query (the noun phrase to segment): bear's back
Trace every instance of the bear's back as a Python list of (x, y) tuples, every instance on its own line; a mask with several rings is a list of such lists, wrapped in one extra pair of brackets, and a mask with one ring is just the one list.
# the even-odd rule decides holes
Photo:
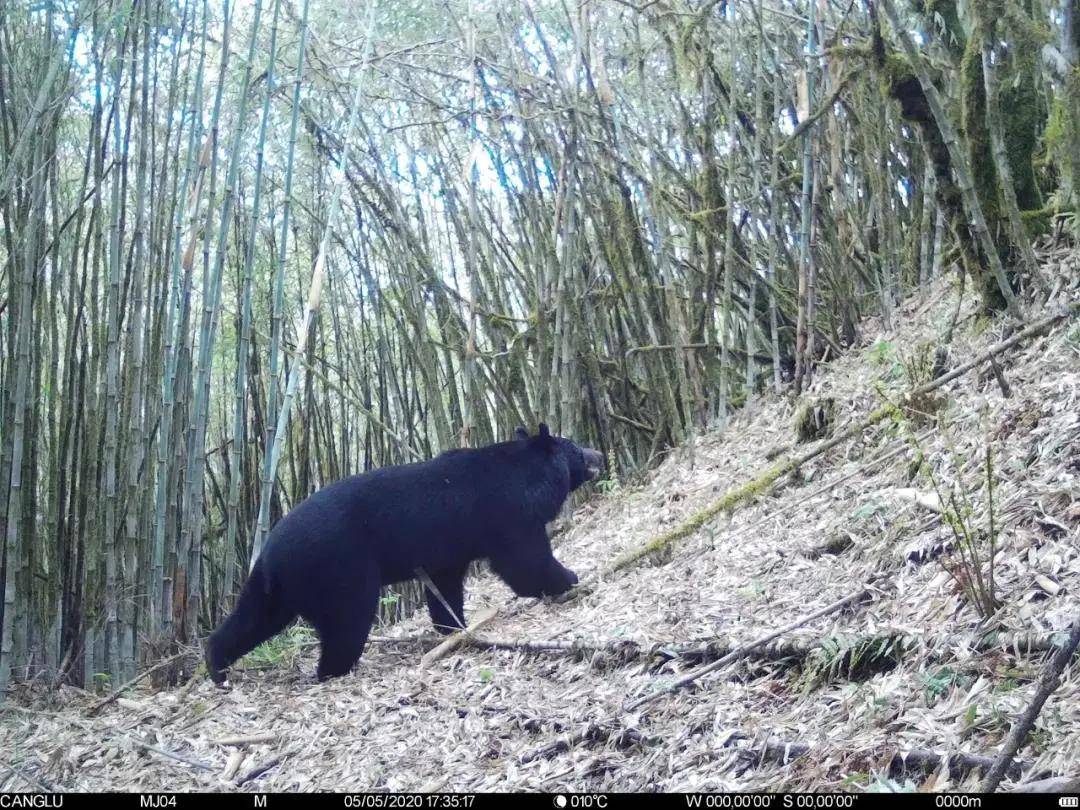
[(567, 494), (560, 470), (550, 469), (545, 454), (532, 452), (522, 442), (510, 442), (477, 449), (453, 449), (427, 461), (376, 469), (328, 484), (294, 507), (273, 529), (264, 552), (274, 569), (297, 568), (296, 576), (303, 576), (303, 569), (339, 564), (353, 557), (376, 559), (389, 582), (412, 577), (414, 568), (454, 564), (484, 556), (490, 544), (529, 527), (540, 528), (556, 514)]

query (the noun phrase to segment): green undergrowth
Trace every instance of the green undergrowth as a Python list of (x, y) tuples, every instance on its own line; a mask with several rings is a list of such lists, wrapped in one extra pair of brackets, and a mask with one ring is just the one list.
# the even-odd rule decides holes
[(896, 667), (901, 661), (905, 651), (903, 638), (899, 636), (863, 636), (851, 637), (838, 634), (823, 638), (818, 646), (806, 658), (799, 677), (799, 683), (805, 694), (828, 683), (840, 681), (860, 682)]
[(244, 667), (254, 669), (289, 667), (294, 666), (305, 648), (310, 646), (317, 641), (314, 631), (305, 624), (297, 622), (278, 635), (258, 646), (242, 659)]
[(802, 401), (796, 410), (794, 420), (794, 429), (798, 442), (804, 443), (827, 437), (830, 433), (836, 414), (836, 401), (830, 397), (820, 397)]

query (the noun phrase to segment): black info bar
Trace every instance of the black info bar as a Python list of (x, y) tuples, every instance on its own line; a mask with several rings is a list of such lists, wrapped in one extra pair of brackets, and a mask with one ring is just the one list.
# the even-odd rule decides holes
[[(842, 793), (537, 793), (258, 793), (254, 792), (184, 793), (104, 793), (94, 794), (48, 793), (0, 794), (0, 810), (78, 810), (83, 807), (123, 810), (181, 810), (207, 806), (253, 810), (285, 810), (289, 808), (333, 808), (337, 810), (482, 810), (505, 807), (509, 798), (516, 808), (541, 808), (556, 810), (617, 810), (642, 807), (687, 810), (852, 810), (884, 806), (938, 808), (948, 809), (1014, 807), (1018, 796), (1007, 794), (884, 792)], [(1080, 808), (1080, 798), (1075, 794), (1026, 794), (1021, 797), (1028, 808)]]

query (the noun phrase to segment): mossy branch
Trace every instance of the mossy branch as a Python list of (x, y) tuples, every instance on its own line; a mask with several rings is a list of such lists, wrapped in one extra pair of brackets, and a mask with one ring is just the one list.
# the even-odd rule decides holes
[(829, 97), (822, 103), (818, 109), (799, 123), (787, 139), (787, 143), (796, 143), (806, 130), (812, 126), (823, 116), (833, 109), (833, 107), (856, 75), (856, 71), (852, 70), (843, 75), (836, 85)]
[[(623, 554), (610, 564), (606, 573), (619, 571), (695, 533), (712, 520), (726, 512), (732, 512), (745, 502), (764, 493), (781, 477), (854, 437), (893, 414), (896, 406), (888, 403), (869, 414), (866, 418), (813, 449), (778, 463), (750, 481), (728, 491), (719, 499), (674, 528)], [(946, 384), (1029, 338), (1045, 332), (1060, 322), (1080, 313), (1080, 304), (1072, 304), (1016, 333), (1011, 337), (994, 345), (970, 361), (909, 392), (905, 399), (921, 396)]]
[(659, 551), (671, 544), (693, 534), (707, 523), (725, 512), (732, 512), (743, 503), (765, 492), (782, 476), (796, 470), (804, 464), (830, 450), (884, 419), (892, 413), (892, 406), (877, 409), (861, 422), (820, 445), (816, 448), (800, 455), (780, 462), (752, 480), (727, 492), (717, 501), (703, 509), (675, 528), (656, 537), (641, 546), (626, 553), (615, 560), (610, 566), (609, 572), (621, 570), (643, 558)]

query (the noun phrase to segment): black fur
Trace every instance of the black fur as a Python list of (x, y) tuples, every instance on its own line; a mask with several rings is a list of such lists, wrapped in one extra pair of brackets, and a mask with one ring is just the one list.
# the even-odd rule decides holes
[[(458, 618), (463, 618), (463, 581), (470, 562), (487, 558), (495, 572), (521, 597), (561, 594), (577, 583), (577, 576), (554, 558), (544, 525), (556, 517), (569, 493), (597, 475), (603, 461), (601, 454), (554, 435), (542, 423), (535, 437), (518, 427), (514, 440), (478, 449), (451, 450), (427, 462), (380, 469), (330, 484), (298, 505), (273, 528), (231, 614), (208, 639), (206, 658), (208, 673), (217, 684), (224, 681), (226, 667), (261, 643), (282, 631), (298, 614), (314, 626), (321, 641), (319, 680), (346, 674), (361, 656), (377, 607), (381, 586), (413, 579), (417, 568), (423, 568)], [(460, 625), (439, 599), (428, 592), (430, 618), (441, 632), (450, 632)]]

